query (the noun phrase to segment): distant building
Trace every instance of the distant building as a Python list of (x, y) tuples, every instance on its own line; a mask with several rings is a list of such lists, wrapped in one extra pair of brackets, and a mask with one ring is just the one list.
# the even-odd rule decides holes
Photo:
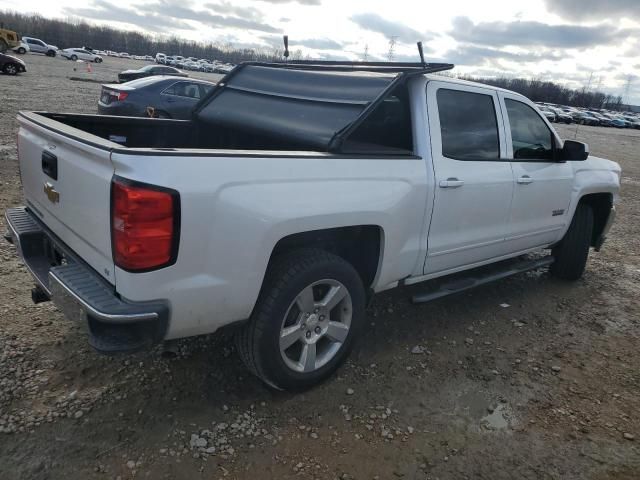
[(640, 106), (636, 105), (621, 105), (621, 110), (624, 111), (629, 111), (637, 113), (640, 113)]

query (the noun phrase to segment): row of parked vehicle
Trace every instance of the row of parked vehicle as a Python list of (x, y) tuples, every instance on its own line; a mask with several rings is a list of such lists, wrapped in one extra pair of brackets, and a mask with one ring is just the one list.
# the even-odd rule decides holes
[(225, 74), (230, 72), (234, 67), (234, 65), (220, 62), (216, 60), (198, 59), (196, 57), (168, 56), (162, 53), (157, 53), (155, 59), (156, 63), (188, 70), (204, 72)]
[(565, 123), (567, 124), (576, 123), (583, 125), (622, 128), (629, 128), (640, 129), (640, 115), (628, 112), (615, 112), (604, 110), (597, 111), (566, 106), (542, 102), (536, 102), (540, 110), (550, 122)]

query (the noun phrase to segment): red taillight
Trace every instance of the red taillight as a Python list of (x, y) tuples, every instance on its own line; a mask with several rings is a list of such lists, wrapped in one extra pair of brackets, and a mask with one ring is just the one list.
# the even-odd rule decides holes
[(174, 263), (177, 253), (179, 233), (179, 194), (171, 190), (116, 178), (113, 182), (111, 199), (112, 205), (111, 223), (113, 256), (116, 266), (128, 271), (146, 271), (161, 268)]
[(103, 89), (103, 96), (104, 98), (104, 94), (108, 95), (111, 101), (121, 101), (125, 100), (128, 96), (129, 95), (127, 92), (119, 91), (115, 90)]

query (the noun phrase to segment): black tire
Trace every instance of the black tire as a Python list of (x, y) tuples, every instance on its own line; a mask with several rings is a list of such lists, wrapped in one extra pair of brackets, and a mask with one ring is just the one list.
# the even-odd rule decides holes
[(51, 50), (49, 50), (48, 52), (47, 50), (46, 56), (51, 57), (55, 57), (56, 55), (55, 51)]
[(103, 61), (99, 58), (95, 58), (94, 61), (94, 63), (100, 63)]
[(8, 75), (17, 75), (19, 68), (16, 64), (12, 63), (6, 63), (3, 68), (3, 72)]
[(75, 62), (75, 60), (76, 62), (78, 58), (77, 55), (73, 54), (75, 55), (71, 55), (70, 60)]
[[(364, 324), (365, 316), (365, 291), (361, 278), (352, 265), (340, 257), (320, 249), (302, 249), (277, 257), (268, 270), (256, 305), (249, 321), (237, 334), (236, 343), (239, 354), (249, 370), (268, 385), (278, 390), (299, 391), (310, 388), (331, 376), (347, 357)], [(351, 297), (352, 312), (351, 323), (347, 336), (333, 357), (324, 365), (313, 371), (305, 373), (293, 370), (284, 361), (281, 354), (279, 341), (282, 324), (290, 306), (301, 291), (315, 282), (328, 279), (336, 280), (346, 288)]]
[(17, 53), (22, 54), (26, 54), (26, 49), (24, 47), (20, 47), (19, 49), (18, 47)]
[(578, 280), (583, 274), (586, 266), (590, 248), (594, 225), (594, 217), (592, 208), (588, 205), (582, 203), (578, 205), (569, 228), (561, 242), (552, 249), (552, 255), (556, 258), (550, 269), (551, 274), (562, 279), (572, 281)]

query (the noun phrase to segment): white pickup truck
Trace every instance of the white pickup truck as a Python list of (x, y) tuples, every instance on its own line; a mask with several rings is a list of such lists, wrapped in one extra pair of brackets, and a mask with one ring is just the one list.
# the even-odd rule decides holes
[[(132, 351), (166, 340), (209, 333), (235, 323), (239, 351), (250, 370), (268, 384), (279, 389), (304, 389), (329, 376), (345, 359), (364, 323), (367, 300), (378, 291), (438, 278), (414, 301), (426, 301), (529, 269), (547, 266), (555, 276), (572, 281), (582, 276), (591, 246), (599, 250), (613, 220), (622, 172), (615, 162), (590, 156), (586, 144), (561, 139), (532, 102), (516, 93), (432, 74), (451, 67), (443, 64), (241, 64), (201, 101), (189, 121), (33, 112), (19, 113), (18, 147), (25, 206), (7, 210), (8, 235), (36, 279), (34, 302), (51, 299), (66, 315), (87, 323), (90, 345), (105, 353)], [(547, 249), (547, 256), (528, 255)]]

